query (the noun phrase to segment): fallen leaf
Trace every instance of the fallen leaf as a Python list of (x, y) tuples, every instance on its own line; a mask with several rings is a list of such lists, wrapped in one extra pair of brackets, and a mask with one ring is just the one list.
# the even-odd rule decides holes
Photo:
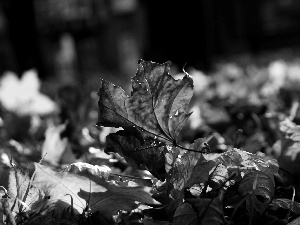
[(26, 172), (22, 169), (16, 166), (15, 166), (11, 168), (10, 169), (9, 175), (8, 192), (10, 205), (13, 213), (16, 215), (22, 212), (29, 212), (36, 209), (39, 205), (39, 201), (43, 198), (44, 194), (44, 193), (37, 188), (33, 186), (31, 186), (30, 181), (31, 180), (28, 174), (28, 172)]
[(281, 154), (278, 161), (279, 161), (279, 165), (284, 169), (297, 176), (299, 176), (300, 174), (299, 169), (300, 169), (299, 165), (300, 161), (300, 126), (294, 123), (288, 119), (283, 120), (285, 121), (280, 122), (280, 130), (282, 135), (281, 140)]
[(178, 207), (175, 213), (173, 220), (173, 225), (185, 224), (192, 225), (209, 225), (211, 224), (216, 225), (220, 225), (225, 224), (224, 219), (222, 202), (223, 196), (223, 192), (220, 192), (218, 196), (212, 199), (204, 198), (192, 198), (186, 199), (186, 201)]
[(268, 206), (271, 203), (274, 196), (275, 190), (275, 185), (272, 179), (266, 174), (260, 171), (251, 171), (253, 172), (248, 172), (244, 177), (239, 186), (239, 193), (243, 196), (249, 194), (249, 198), (246, 201), (248, 211), (251, 212), (252, 210), (252, 206), (258, 212), (262, 213)]
[(44, 191), (49, 197), (49, 204), (53, 205), (57, 212), (60, 212), (71, 205), (71, 198), (73, 201), (73, 206), (76, 214), (84, 213), (88, 206), (91, 213), (98, 211), (106, 215), (112, 215), (116, 214), (118, 210), (126, 210), (130, 211), (137, 207), (137, 202), (148, 204), (159, 204), (149, 194), (151, 187), (142, 187), (138, 186), (129, 188), (127, 184), (122, 186), (112, 181), (106, 181), (105, 179), (101, 178), (91, 180), (88, 176), (81, 176), (77, 174), (66, 172), (57, 172), (39, 164), (35, 163), (36, 173), (35, 177), (33, 181), (33, 185)]
[[(115, 134), (110, 134), (107, 138), (105, 152), (114, 152), (120, 154), (133, 168), (146, 169), (143, 167), (146, 167), (152, 175), (156, 177), (161, 180), (165, 179), (166, 172), (165, 169), (165, 157), (163, 153), (165, 147), (161, 144), (157, 144), (151, 140), (149, 144), (149, 139), (146, 139), (142, 145), (141, 140), (132, 135), (128, 134), (128, 132), (124, 131), (119, 131)], [(143, 145), (149, 146), (144, 148), (143, 149)]]
[(15, 73), (8, 71), (3, 74), (0, 83), (0, 101), (3, 106), (8, 110), (16, 113), (19, 115), (47, 115), (56, 112), (58, 108), (54, 101), (44, 94), (40, 93), (40, 81), (38, 77), (36, 69), (30, 69), (23, 73), (20, 80)]
[(68, 139), (66, 138), (61, 138), (61, 133), (65, 130), (66, 126), (66, 124), (62, 124), (57, 126), (54, 125), (50, 125), (47, 129), (45, 133), (45, 140), (42, 146), (42, 149), (41, 156), (45, 161), (49, 162), (53, 165), (57, 166), (60, 162), (65, 151), (66, 151), (68, 144)]
[[(127, 96), (123, 89), (103, 80), (100, 88), (98, 92), (99, 98), (98, 104), (99, 108), (98, 126), (122, 127), (124, 131), (108, 135), (106, 152), (117, 152), (125, 157), (132, 157), (134, 161), (138, 159), (136, 164), (148, 165), (161, 160), (162, 145), (172, 145), (177, 146), (177, 136), (185, 124), (190, 114), (184, 113), (193, 94), (193, 82), (191, 77), (187, 75), (181, 80), (176, 80), (168, 73), (170, 69), (170, 62), (160, 64), (148, 61), (141, 61), (136, 75), (132, 80), (132, 90), (131, 97)], [(150, 169), (153, 174), (161, 174), (161, 172), (153, 170)], [(165, 166), (163, 161), (159, 169)], [(124, 146), (129, 140), (131, 143)]]
[(277, 198), (276, 199), (272, 199), (274, 200), (270, 203), (269, 208), (275, 211), (280, 208), (287, 209), (287, 210), (291, 209), (296, 215), (299, 215), (300, 213), (300, 203), (290, 200), (292, 199)]

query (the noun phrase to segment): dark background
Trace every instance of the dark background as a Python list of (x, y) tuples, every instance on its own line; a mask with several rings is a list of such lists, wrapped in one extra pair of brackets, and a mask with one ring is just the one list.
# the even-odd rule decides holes
[(296, 0), (201, 0), (197, 1), (119, 0), (1, 0), (0, 5), (0, 74), (9, 69), (20, 75), (27, 69), (36, 68), (41, 78), (64, 77), (77, 80), (83, 80), (87, 77), (98, 74), (104, 71), (112, 71), (115, 76), (128, 75), (134, 75), (138, 59), (150, 60), (162, 63), (169, 60), (180, 69), (185, 66), (192, 66), (200, 70), (209, 71), (216, 59), (238, 54), (258, 54), (262, 51), (283, 48), (291, 48), (298, 47), (300, 43), (300, 3)]

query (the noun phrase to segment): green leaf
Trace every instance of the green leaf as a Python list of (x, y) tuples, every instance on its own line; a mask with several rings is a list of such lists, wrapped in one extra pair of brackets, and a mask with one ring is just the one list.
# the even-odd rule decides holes
[(251, 211), (252, 206), (258, 212), (263, 212), (268, 206), (271, 202), (273, 198), (275, 191), (275, 186), (273, 181), (268, 175), (263, 172), (259, 171), (251, 171), (253, 172), (248, 172), (243, 178), (239, 186), (239, 193), (243, 196), (249, 194), (250, 198), (248, 198), (246, 202), (249, 207), (248, 206), (248, 211)]
[(137, 207), (136, 202), (139, 202), (149, 204), (159, 204), (150, 196), (149, 192), (151, 188), (147, 187), (130, 187), (125, 184), (120, 185), (114, 182), (107, 181), (103, 178), (95, 179), (92, 180), (87, 177), (78, 175), (73, 173), (63, 172), (57, 172), (39, 164), (35, 163), (36, 171), (36, 175), (33, 181), (33, 185), (34, 185), (42, 190), (50, 196), (49, 203), (53, 205), (56, 210), (56, 213), (60, 212), (64, 209), (71, 205), (71, 198), (73, 201), (73, 207), (76, 214), (84, 212), (87, 205), (90, 209), (90, 212), (100, 211), (104, 216), (116, 214), (118, 210), (127, 210), (129, 211)]

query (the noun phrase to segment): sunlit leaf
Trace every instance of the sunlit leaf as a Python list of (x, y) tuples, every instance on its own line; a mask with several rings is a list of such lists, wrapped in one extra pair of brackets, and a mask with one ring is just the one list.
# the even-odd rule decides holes
[(45, 133), (45, 138), (44, 142), (42, 146), (41, 158), (44, 158), (45, 161), (49, 162), (53, 165), (58, 165), (61, 160), (63, 155), (66, 150), (69, 143), (69, 142), (67, 138), (61, 138), (61, 134), (66, 128), (66, 124), (62, 124), (57, 126), (53, 125), (50, 125), (47, 129)]
[(207, 181), (209, 177), (209, 171), (217, 164), (212, 160), (207, 160), (205, 157), (206, 155), (200, 153), (201, 147), (204, 141), (203, 139), (198, 139), (189, 147), (195, 151), (186, 151), (180, 156), (175, 160), (174, 166), (173, 173), (171, 177), (171, 181), (175, 189), (181, 190), (185, 187), (189, 187), (196, 183), (202, 183)]
[(14, 112), (19, 115), (47, 115), (53, 113), (57, 111), (57, 107), (56, 103), (47, 96), (41, 93), (40, 92), (40, 81), (38, 77), (37, 71), (35, 69), (31, 69), (24, 72), (20, 78), (14, 73), (9, 71), (4, 73), (0, 81), (0, 101), (3, 106), (8, 110)]
[(16, 166), (15, 166), (11, 168), (10, 168), (8, 188), (8, 194), (10, 198), (10, 203), (12, 210), (13, 213), (16, 214), (23, 212), (27, 212), (36, 209), (38, 206), (44, 195), (42, 191), (35, 187), (30, 185), (30, 178), (28, 174), (20, 168)]
[(149, 192), (151, 188), (147, 187), (130, 187), (128, 184), (120, 185), (114, 182), (107, 181), (103, 178), (94, 179), (92, 180), (87, 176), (81, 176), (73, 173), (65, 172), (56, 172), (46, 167), (35, 163), (36, 171), (36, 175), (32, 184), (44, 191), (49, 197), (49, 204), (53, 205), (57, 213), (71, 205), (71, 201), (72, 199), (75, 213), (83, 213), (87, 205), (92, 213), (98, 211), (106, 215), (111, 215), (116, 214), (118, 210), (126, 210), (130, 211), (137, 206), (137, 202), (153, 204), (158, 204), (150, 195)]
[(100, 166), (96, 165), (92, 165), (87, 163), (79, 162), (68, 165), (67, 168), (64, 170), (73, 173), (80, 174), (78, 175), (88, 176), (88, 174), (99, 177), (102, 177), (107, 180), (111, 172), (111, 170), (108, 166), (104, 165)]
[(295, 175), (299, 175), (300, 149), (300, 126), (296, 124), (288, 119), (283, 120), (285, 121), (280, 122), (280, 129), (282, 134), (281, 141), (281, 154), (279, 159), (279, 163), (282, 168), (286, 170)]

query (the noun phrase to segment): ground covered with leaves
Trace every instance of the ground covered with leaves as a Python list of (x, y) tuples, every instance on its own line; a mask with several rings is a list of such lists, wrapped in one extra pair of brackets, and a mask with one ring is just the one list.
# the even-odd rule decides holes
[(0, 136), (1, 190), (1, 224), (121, 224), (165, 225), (170, 224), (206, 225), (211, 224), (300, 224), (300, 193), (299, 189), (300, 169), (300, 118), (299, 105), (300, 65), (298, 59), (285, 59), (254, 62), (245, 60), (222, 63), (209, 76), (193, 68), (178, 74), (170, 75), (171, 62), (161, 63), (140, 60), (136, 74), (131, 81), (131, 92), (129, 96), (121, 87), (99, 77), (96, 89), (73, 85), (60, 86), (52, 93), (39, 81), (34, 70), (27, 71), (21, 78), (10, 72), (3, 75), (0, 82), (1, 122)]

